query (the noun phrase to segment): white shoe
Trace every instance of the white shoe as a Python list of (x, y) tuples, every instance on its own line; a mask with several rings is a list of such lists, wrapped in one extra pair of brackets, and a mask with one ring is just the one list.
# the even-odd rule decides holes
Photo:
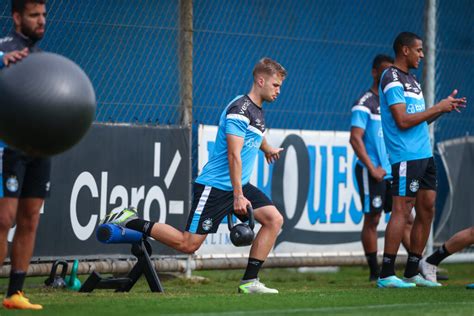
[(258, 278), (257, 279), (245, 280), (242, 281), (238, 288), (238, 293), (251, 294), (275, 294), (279, 293), (278, 290), (269, 288), (266, 287), (265, 284), (261, 283)]
[(437, 266), (429, 263), (426, 260), (426, 258), (424, 258), (420, 260), (419, 265), (419, 269), (421, 273), (424, 277), (427, 280), (431, 282), (437, 283)]
[(440, 283), (431, 281), (426, 279), (419, 273), (418, 274), (412, 277), (408, 278), (403, 278), (403, 281), (408, 283), (412, 283), (416, 284), (417, 287), (438, 287), (442, 286)]

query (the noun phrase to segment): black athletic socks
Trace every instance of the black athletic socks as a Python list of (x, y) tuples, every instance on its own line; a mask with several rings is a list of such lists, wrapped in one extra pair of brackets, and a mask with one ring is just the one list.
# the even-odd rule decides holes
[(370, 280), (373, 280), (378, 278), (380, 273), (380, 269), (377, 260), (377, 252), (373, 252), (371, 253), (367, 253), (365, 254), (370, 271)]
[(445, 244), (444, 244), (439, 248), (432, 254), (426, 259), (426, 263), (427, 262), (433, 265), (438, 266), (442, 260), (451, 255), (446, 249)]
[(384, 253), (383, 258), (382, 264), (382, 268), (380, 274), (380, 278), (385, 278), (390, 276), (395, 275), (395, 263), (396, 255), (395, 255)]
[(152, 228), (154, 224), (154, 222), (147, 221), (142, 219), (134, 219), (129, 222), (125, 225), (126, 227), (143, 233), (147, 236), (150, 236)]
[(409, 252), (408, 255), (407, 264), (406, 264), (404, 276), (407, 278), (411, 278), (419, 273), (418, 271), (419, 261), (421, 260), (422, 256), (414, 253)]
[(23, 289), (23, 285), (26, 277), (26, 272), (20, 271), (11, 271), (10, 274), (9, 283), (7, 293), (7, 295), (5, 296), (9, 297), (15, 294)]
[(254, 258), (249, 258), (248, 260), (248, 264), (244, 275), (242, 279), (243, 280), (247, 280), (256, 279), (259, 271), (264, 262), (264, 261), (259, 260)]

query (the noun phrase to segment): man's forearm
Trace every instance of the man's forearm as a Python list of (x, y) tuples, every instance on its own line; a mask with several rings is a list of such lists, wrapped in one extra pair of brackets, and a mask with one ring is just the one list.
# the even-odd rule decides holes
[(264, 137), (261, 144), (260, 149), (261, 150), (265, 153), (267, 153), (268, 152), (270, 147), (267, 141), (266, 142), (266, 138)]
[(243, 195), (242, 185), (241, 181), (242, 169), (242, 164), (240, 156), (236, 156), (232, 154), (229, 154), (228, 159), (229, 157), (229, 168), (230, 178), (233, 188), (234, 196), (238, 196)]
[(407, 129), (420, 124), (425, 121), (428, 122), (437, 118), (443, 113), (438, 107), (434, 106), (423, 112), (420, 112), (411, 114), (403, 113), (400, 118), (396, 122), (400, 129)]
[(358, 158), (367, 168), (369, 172), (373, 172), (371, 171), (376, 168), (375, 167), (370, 159), (368, 155), (364, 144), (362, 140), (355, 137), (351, 137), (350, 142), (355, 153)]
[(440, 113), (434, 117), (428, 120), (427, 121), (428, 124), (430, 124), (434, 122), (435, 121), (445, 113), (442, 112)]

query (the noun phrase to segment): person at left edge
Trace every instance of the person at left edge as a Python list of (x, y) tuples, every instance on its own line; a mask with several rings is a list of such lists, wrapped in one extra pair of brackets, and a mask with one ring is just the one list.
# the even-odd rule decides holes
[[(41, 208), (45, 198), (49, 196), (51, 162), (49, 158), (39, 158), (29, 156), (15, 149), (5, 146), (1, 155), (2, 169), (0, 192), (0, 261), (2, 265), (8, 253), (8, 233), (13, 224), (16, 223), (16, 229), (13, 239), (10, 257), (11, 261), (11, 269), (8, 288), (3, 303), (4, 308), (11, 309), (26, 309), (37, 310), (42, 309), (42, 305), (32, 303), (24, 296), (23, 287), (30, 261), (33, 252)], [(43, 38), (45, 32), (46, 18), (46, 0), (12, 0), (12, 15), (14, 28), (7, 36), (0, 39), (0, 59), (2, 68), (7, 67), (23, 58), (27, 58), (28, 54), (39, 52), (38, 42)]]

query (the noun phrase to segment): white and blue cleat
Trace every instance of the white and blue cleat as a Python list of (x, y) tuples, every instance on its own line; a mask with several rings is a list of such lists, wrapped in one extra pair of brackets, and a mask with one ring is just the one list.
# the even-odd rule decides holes
[(409, 278), (404, 278), (403, 280), (404, 282), (413, 283), (420, 287), (438, 287), (442, 286), (440, 283), (431, 281), (424, 278), (421, 274), (418, 274), (414, 276)]
[(380, 278), (378, 279), (376, 284), (378, 288), (412, 288), (416, 287), (416, 284), (414, 283), (405, 282), (405, 281), (401, 279), (394, 275), (384, 278)]

